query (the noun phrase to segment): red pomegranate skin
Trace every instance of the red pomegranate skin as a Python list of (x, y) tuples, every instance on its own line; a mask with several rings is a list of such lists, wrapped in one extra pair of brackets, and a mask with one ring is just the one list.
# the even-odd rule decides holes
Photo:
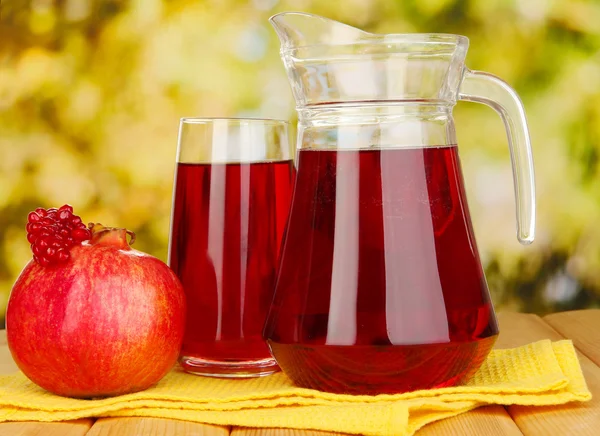
[(118, 229), (71, 248), (71, 260), (66, 264), (53, 267), (43, 267), (32, 260), (24, 268), (12, 289), (7, 308), (6, 321), (7, 341), (14, 360), (23, 373), (39, 386), (58, 395), (81, 398), (104, 397), (134, 392), (145, 389), (159, 381), (176, 363), (183, 339), (185, 320), (185, 297), (181, 283), (171, 269), (158, 259), (131, 248), (126, 240), (125, 230)]

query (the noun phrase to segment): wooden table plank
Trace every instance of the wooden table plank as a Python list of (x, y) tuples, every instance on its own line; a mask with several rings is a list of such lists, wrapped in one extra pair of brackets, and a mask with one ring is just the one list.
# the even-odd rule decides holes
[(550, 325), (563, 336), (573, 340), (574, 345), (584, 354), (600, 367), (600, 310), (579, 310), (552, 314), (544, 317), (544, 321)]
[(43, 422), (12, 422), (0, 424), (0, 436), (82, 436), (87, 434), (93, 423), (93, 419), (79, 419), (81, 420), (51, 423)]
[[(584, 435), (597, 436), (600, 432), (600, 368), (588, 358), (582, 354), (578, 353), (581, 366), (589, 388), (593, 396), (591, 401), (584, 403), (575, 403), (558, 406), (530, 407), (520, 406), (509, 406), (508, 411), (524, 435), (566, 435), (573, 436)], [(542, 339), (560, 340), (565, 338), (536, 315), (509, 313), (501, 313), (499, 317), (501, 331), (497, 346), (504, 348), (516, 347)]]
[(126, 435), (145, 436), (161, 436), (165, 435), (182, 436), (228, 436), (231, 430), (227, 427), (203, 424), (192, 422), (168, 419), (152, 418), (122, 417), (124, 418), (104, 418), (98, 419), (87, 434), (87, 436), (122, 436)]

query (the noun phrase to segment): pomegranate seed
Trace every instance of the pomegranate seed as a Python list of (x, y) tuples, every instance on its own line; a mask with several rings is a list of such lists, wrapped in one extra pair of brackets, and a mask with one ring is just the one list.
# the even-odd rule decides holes
[(33, 211), (28, 214), (28, 222), (31, 223), (38, 222), (41, 218), (41, 217), (37, 212)]
[(37, 260), (40, 265), (46, 267), (50, 265), (51, 264), (50, 260), (45, 257), (38, 257), (38, 259)]
[(90, 236), (90, 231), (87, 229), (78, 228), (73, 230), (72, 229), (71, 235), (74, 240), (79, 241), (90, 239), (91, 235)]
[(58, 217), (61, 221), (65, 221), (70, 220), (70, 219), (72, 216), (72, 212), (68, 210), (60, 210), (58, 213)]
[(56, 258), (58, 262), (63, 263), (67, 261), (70, 257), (70, 256), (69, 252), (66, 249), (62, 248), (64, 249), (60, 249), (57, 251)]
[(34, 261), (45, 267), (67, 262), (70, 258), (70, 248), (82, 242), (91, 238), (91, 233), (78, 215), (73, 215), (73, 208), (69, 205), (64, 205), (59, 208), (51, 208), (47, 209), (39, 208), (28, 214), (28, 221), (26, 226), (27, 234), (27, 239), (31, 245)]

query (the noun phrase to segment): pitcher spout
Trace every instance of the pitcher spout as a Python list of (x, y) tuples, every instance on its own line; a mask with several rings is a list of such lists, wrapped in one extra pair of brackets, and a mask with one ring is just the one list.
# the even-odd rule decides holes
[(298, 12), (285, 12), (272, 16), (270, 20), (281, 42), (281, 54), (296, 102), (298, 107), (337, 103), (412, 101), (434, 100), (446, 104), (454, 104), (464, 69), (464, 61), (469, 40), (464, 36), (439, 34), (373, 34), (321, 16)]
[(322, 45), (327, 45), (350, 44), (366, 38), (370, 34), (361, 30), (337, 21), (313, 14), (298, 12), (284, 12), (272, 16), (269, 20), (276, 32), (280, 40), (282, 52), (292, 49), (309, 46)]

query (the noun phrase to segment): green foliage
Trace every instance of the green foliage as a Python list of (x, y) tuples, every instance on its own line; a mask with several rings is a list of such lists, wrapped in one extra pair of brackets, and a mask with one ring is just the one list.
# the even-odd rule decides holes
[(600, 2), (589, 0), (527, 0), (370, 0), (323, 1), (309, 0), (219, 0), (129, 1), (59, 0), (2, 1), (0, 32), (0, 314), (16, 276), (31, 257), (23, 229), (27, 212), (40, 205), (47, 207), (70, 203), (87, 220), (128, 227), (138, 233), (137, 247), (166, 260), (172, 184), (178, 120), (181, 116), (228, 116), (295, 117), (291, 95), (278, 53), (278, 42), (266, 19), (282, 10), (300, 10), (325, 15), (374, 32), (439, 32), (464, 34), (471, 38), (468, 67), (497, 74), (514, 86), (525, 102), (532, 135), (538, 190), (538, 240), (530, 247), (519, 246), (514, 235), (514, 204), (509, 159), (503, 124), (493, 112), (477, 105), (460, 103), (455, 111), (462, 161), (478, 242), (497, 307), (542, 312), (566, 308), (598, 306), (600, 293), (600, 226), (594, 225), (600, 220)]

